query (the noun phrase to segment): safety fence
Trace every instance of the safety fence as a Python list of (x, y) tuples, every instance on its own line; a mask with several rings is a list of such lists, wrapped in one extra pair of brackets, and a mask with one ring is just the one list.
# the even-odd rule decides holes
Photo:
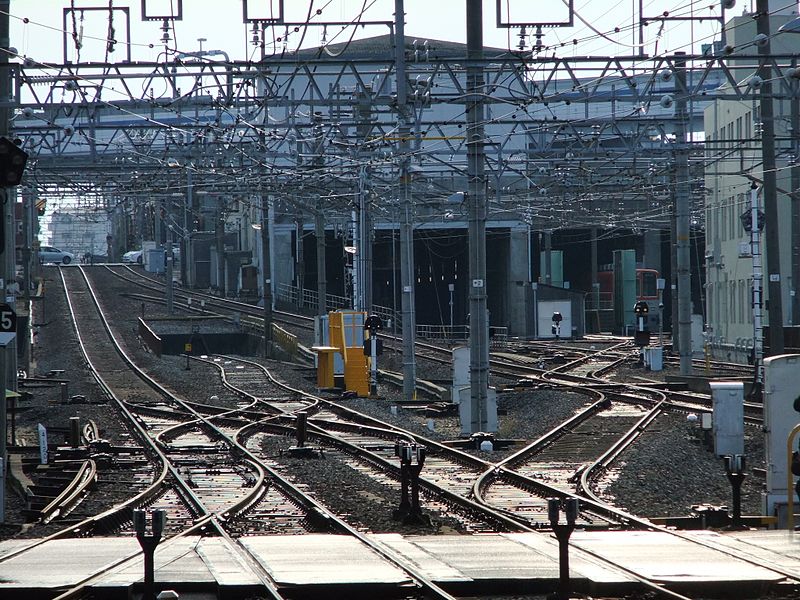
[[(449, 342), (466, 342), (469, 338), (469, 325), (426, 325), (416, 324), (416, 338), (421, 339)], [(300, 289), (290, 284), (280, 283), (276, 287), (276, 296), (278, 300), (296, 307), (302, 311), (316, 312), (318, 305), (318, 294), (316, 290)], [(384, 330), (400, 332), (402, 328), (402, 320), (399, 315), (393, 308), (373, 305), (370, 314), (378, 315), (383, 320)], [(490, 348), (503, 347), (508, 343), (508, 328), (490, 326), (489, 331)], [(326, 311), (333, 311), (341, 309), (352, 310), (352, 299), (327, 293), (326, 298)]]

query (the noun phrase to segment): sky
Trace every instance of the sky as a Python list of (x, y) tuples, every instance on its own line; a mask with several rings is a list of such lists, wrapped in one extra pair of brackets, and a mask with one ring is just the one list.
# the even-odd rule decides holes
[[(163, 57), (161, 21), (143, 22), (139, 0), (11, 0), (11, 43), (21, 55), (46, 63), (64, 63), (64, 41), (66, 29), (67, 59), (71, 61), (119, 61), (127, 59), (125, 42), (130, 42), (130, 59), (136, 61), (153, 61)], [(543, 43), (559, 55), (622, 55), (637, 53), (638, 35), (632, 26), (637, 21), (639, 0), (575, 0), (575, 27), (545, 29)], [(251, 43), (252, 31), (243, 25), (243, 0), (182, 0), (183, 18), (170, 33), (169, 48), (179, 53), (199, 50), (224, 50), (232, 60), (260, 59), (260, 51)], [(465, 0), (405, 0), (406, 36), (413, 38), (465, 42)], [(346, 42), (352, 35), (356, 38), (389, 33), (387, 26), (375, 24), (356, 27), (333, 25), (294, 29), (278, 26), (268, 29), (269, 52), (299, 47), (319, 46), (324, 38), (327, 43)], [(662, 30), (657, 22), (645, 28), (645, 51), (652, 55), (689, 49), (693, 39), (695, 51), (719, 34), (720, 26), (716, 20), (706, 19), (702, 22), (667, 22)], [(313, 0), (312, 22), (356, 22), (364, 7), (362, 21), (389, 21), (393, 19), (394, 0)], [(567, 18), (566, 0), (500, 0), (504, 20), (523, 21), (540, 19), (559, 21)], [(719, 9), (713, 0), (642, 0), (645, 16), (649, 17), (668, 12), (672, 15), (719, 16)], [(487, 46), (515, 49), (519, 42), (519, 29), (497, 28), (496, 23), (496, 0), (484, 0), (484, 41)], [(82, 8), (107, 8), (111, 2), (115, 8), (130, 8), (130, 41), (127, 33), (128, 25), (122, 11), (115, 11), (112, 24), (118, 42), (110, 53), (105, 42), (109, 28), (108, 10), (78, 10)], [(284, 0), (286, 20), (305, 23), (309, 10), (309, 0)], [(249, 15), (266, 17), (279, 11), (278, 0), (245, 0)], [(179, 0), (146, 0), (146, 9), (149, 15), (165, 15), (178, 9)], [(753, 0), (737, 0), (728, 17), (751, 8)], [(72, 37), (73, 32), (80, 34), (81, 48), (78, 56)], [(64, 23), (63, 8), (76, 7), (75, 13), (69, 12)]]

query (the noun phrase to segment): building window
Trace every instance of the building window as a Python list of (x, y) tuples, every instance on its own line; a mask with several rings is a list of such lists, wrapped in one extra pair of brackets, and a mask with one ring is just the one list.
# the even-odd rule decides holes
[(746, 281), (741, 279), (739, 283), (740, 303), (740, 323), (747, 323), (747, 307), (748, 306)]
[(749, 110), (744, 116), (744, 128), (745, 138), (749, 141), (751, 140), (752, 132), (752, 119)]

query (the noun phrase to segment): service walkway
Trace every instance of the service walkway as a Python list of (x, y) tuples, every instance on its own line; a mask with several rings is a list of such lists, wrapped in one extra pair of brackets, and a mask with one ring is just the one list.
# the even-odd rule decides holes
[[(638, 588), (634, 575), (661, 582), (683, 591), (724, 597), (735, 590), (737, 596), (755, 597), (800, 576), (800, 537), (784, 531), (753, 531), (724, 534), (706, 531), (688, 532), (684, 535), (705, 545), (701, 546), (663, 532), (574, 532), (571, 541), (570, 565), (573, 587), (586, 593), (624, 594)], [(281, 588), (303, 588), (320, 598), (346, 595), (379, 597), (380, 592), (408, 583), (405, 572), (351, 538), (337, 535), (309, 535), (301, 536), (253, 536), (240, 539), (250, 556), (223, 539), (207, 537), (178, 537), (160, 545), (155, 558), (158, 589), (173, 589), (193, 597), (236, 598), (252, 595), (262, 586), (253, 558)], [(455, 595), (515, 593), (541, 593), (554, 590), (558, 577), (558, 544), (552, 535), (541, 533), (429, 536), (374, 535), (389, 553), (411, 565)], [(137, 539), (130, 537), (52, 540), (15, 556), (10, 555), (33, 544), (31, 539), (0, 542), (0, 599), (55, 598), (59, 592), (85, 582), (95, 598), (126, 598), (141, 589), (143, 567)]]

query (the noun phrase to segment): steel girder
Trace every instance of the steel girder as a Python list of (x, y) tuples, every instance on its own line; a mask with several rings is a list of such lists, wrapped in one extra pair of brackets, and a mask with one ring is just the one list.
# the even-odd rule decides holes
[[(223, 196), (248, 197), (268, 189), (292, 198), (323, 196), (331, 211), (349, 211), (359, 168), (367, 168), (372, 194), (392, 204), (398, 175), (394, 65), (391, 54), (350, 59), (305, 51), (261, 63), (178, 60), (169, 63), (47, 64), (28, 62), (12, 65), (15, 115), (11, 128), (32, 157), (27, 182), (42, 193), (100, 198), (147, 194), (147, 187), (176, 194), (184, 192), (187, 170), (192, 172), (195, 187)], [(709, 100), (753, 97), (741, 74), (757, 70), (759, 57), (738, 55), (733, 67), (726, 56), (689, 56), (687, 85), (679, 89), (664, 73), (672, 72), (675, 57), (532, 57), (505, 52), (484, 61), (486, 76), (486, 131), (487, 171), (498, 214), (515, 214), (522, 220), (546, 219), (554, 228), (567, 223), (605, 224), (626, 216), (646, 225), (667, 223), (674, 149), (672, 110), (661, 106), (664, 95), (682, 95), (693, 100), (690, 129), (702, 130), (702, 108)], [(408, 96), (413, 102), (412, 163), (421, 175), (414, 190), (420, 216), (447, 209), (444, 199), (454, 191), (465, 189), (466, 142), (463, 133), (466, 60), (437, 54), (435, 45), (428, 60), (408, 61)], [(783, 73), (794, 57), (770, 57), (774, 72)], [(793, 95), (793, 87), (781, 77), (773, 93), (784, 98)], [(701, 181), (702, 155), (697, 155), (695, 180)]]

